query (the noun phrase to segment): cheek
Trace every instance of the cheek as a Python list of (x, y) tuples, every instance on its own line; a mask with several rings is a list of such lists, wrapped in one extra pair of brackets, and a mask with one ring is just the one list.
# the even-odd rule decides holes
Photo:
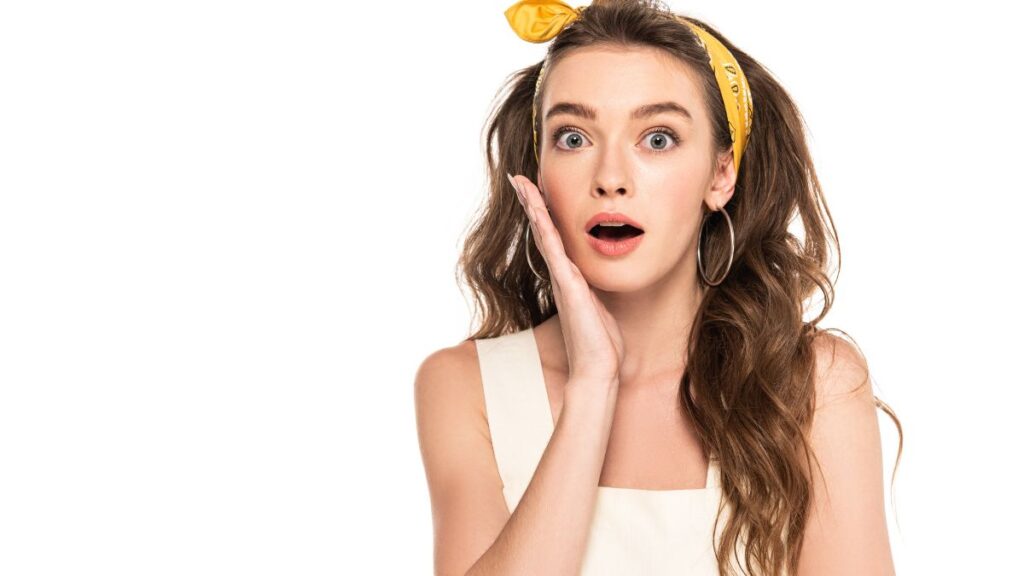
[(552, 222), (562, 239), (564, 245), (568, 248), (569, 240), (567, 237), (573, 234), (572, 226), (575, 207), (568, 205), (564, 200), (560, 202), (557, 195), (548, 200), (548, 206), (549, 210), (548, 214)]
[[(659, 259), (665, 258), (666, 252), (677, 253), (685, 252), (695, 241), (701, 217), (705, 182), (694, 175), (697, 171), (684, 163), (669, 169), (662, 165), (656, 169), (640, 170), (634, 174), (634, 186), (646, 192), (641, 196), (632, 198), (622, 204), (654, 232), (648, 240), (657, 236)], [(593, 199), (570, 192), (585, 189), (591, 183), (577, 171), (546, 168), (538, 175), (539, 187), (550, 210), (549, 215), (560, 236), (567, 255), (572, 259), (589, 249), (583, 226), (594, 207)]]
[(694, 244), (702, 213), (703, 195), (698, 184), (686, 184), (680, 185), (677, 181), (674, 185), (663, 187), (663, 192), (652, 198), (650, 204), (647, 208), (647, 213), (651, 219), (653, 236), (657, 236), (657, 243), (664, 250), (674, 253), (681, 253), (686, 251)]
[(572, 171), (552, 169), (548, 167), (544, 167), (538, 174), (536, 184), (546, 198), (550, 198), (559, 195), (559, 191), (574, 189), (578, 189), (579, 183), (575, 179)]
[(550, 171), (539, 173), (537, 184), (543, 199), (549, 209), (549, 216), (560, 233), (567, 234), (571, 232), (570, 228), (566, 228), (567, 223), (571, 228), (572, 218), (576, 216), (578, 211), (586, 209), (573, 204), (572, 196), (566, 191), (578, 189), (579, 185), (571, 180), (571, 176), (560, 175), (557, 171)]

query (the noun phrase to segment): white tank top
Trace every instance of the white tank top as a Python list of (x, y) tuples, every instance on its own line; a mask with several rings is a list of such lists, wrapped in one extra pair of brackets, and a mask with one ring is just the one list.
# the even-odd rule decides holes
[[(594, 514), (580, 576), (619, 576), (623, 574), (709, 576), (718, 576), (712, 533), (721, 498), (720, 476), (717, 459), (711, 458), (705, 489), (655, 490), (598, 486)], [(554, 426), (539, 353), (532, 327), (519, 332), (476, 341), (492, 444), (503, 485), (503, 492), (509, 511), (515, 509), (527, 488), (554, 430)], [(717, 539), (721, 535), (730, 510), (726, 507), (719, 521)], [(743, 542), (741, 538), (736, 556), (743, 558)], [(738, 573), (739, 562), (733, 558)]]

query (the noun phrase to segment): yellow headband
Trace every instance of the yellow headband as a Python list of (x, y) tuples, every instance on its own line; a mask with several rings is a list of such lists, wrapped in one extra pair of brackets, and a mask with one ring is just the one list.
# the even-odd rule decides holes
[[(715, 37), (699, 26), (676, 14), (676, 18), (690, 27), (709, 56), (709, 63), (716, 77), (726, 110), (733, 149), (735, 170), (739, 171), (740, 163), (752, 126), (753, 108), (750, 90), (741, 68), (729, 50)], [(506, 10), (505, 15), (512, 28), (522, 39), (535, 43), (546, 42), (554, 37), (583, 13), (586, 7), (573, 8), (560, 0), (520, 0)], [(532, 121), (535, 158), (540, 165), (536, 131), (537, 93), (546, 68), (546, 58), (535, 84)], [(743, 130), (736, 130), (736, 126), (742, 126)]]

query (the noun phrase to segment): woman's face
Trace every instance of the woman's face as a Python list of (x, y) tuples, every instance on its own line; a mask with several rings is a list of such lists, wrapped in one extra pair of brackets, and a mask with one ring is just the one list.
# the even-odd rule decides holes
[[(595, 46), (575, 50), (547, 71), (547, 85), (538, 112), (544, 131), (538, 135), (541, 159), (538, 181), (568, 255), (593, 287), (606, 291), (631, 292), (679, 274), (695, 274), (695, 252), (702, 202), (714, 209), (725, 204), (733, 191), (732, 153), (716, 155), (716, 169), (712, 169), (713, 148), (711, 126), (695, 77), (686, 65), (657, 49)], [(637, 247), (626, 254), (610, 256), (595, 250), (588, 239), (588, 221), (599, 212), (618, 212), (636, 221), (645, 232)], [(633, 115), (644, 106), (673, 102), (686, 113), (663, 105), (646, 114)]]

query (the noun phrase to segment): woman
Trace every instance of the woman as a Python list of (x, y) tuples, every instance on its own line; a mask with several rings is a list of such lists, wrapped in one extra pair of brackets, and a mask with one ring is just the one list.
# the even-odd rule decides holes
[[(876, 405), (900, 422), (872, 393), (865, 359), (851, 343), (816, 327), (831, 305), (834, 286), (827, 273), (829, 238), (839, 246), (806, 144), (798, 111), (790, 97), (765, 68), (706, 24), (644, 0), (600, 1), (576, 10), (556, 0), (522, 0), (505, 12), (514, 30), (529, 42), (551, 41), (546, 59), (517, 73), (487, 127), (491, 190), (485, 210), (467, 239), (460, 265), (483, 315), (481, 328), (462, 344), (430, 354), (417, 373), (416, 400), (419, 435), (434, 517), (437, 574), (791, 574), (893, 574), (883, 502), (882, 462)], [(803, 321), (804, 306), (817, 287), (824, 295), (824, 310), (811, 322)], [(801, 241), (787, 229), (798, 214), (804, 231)]]

